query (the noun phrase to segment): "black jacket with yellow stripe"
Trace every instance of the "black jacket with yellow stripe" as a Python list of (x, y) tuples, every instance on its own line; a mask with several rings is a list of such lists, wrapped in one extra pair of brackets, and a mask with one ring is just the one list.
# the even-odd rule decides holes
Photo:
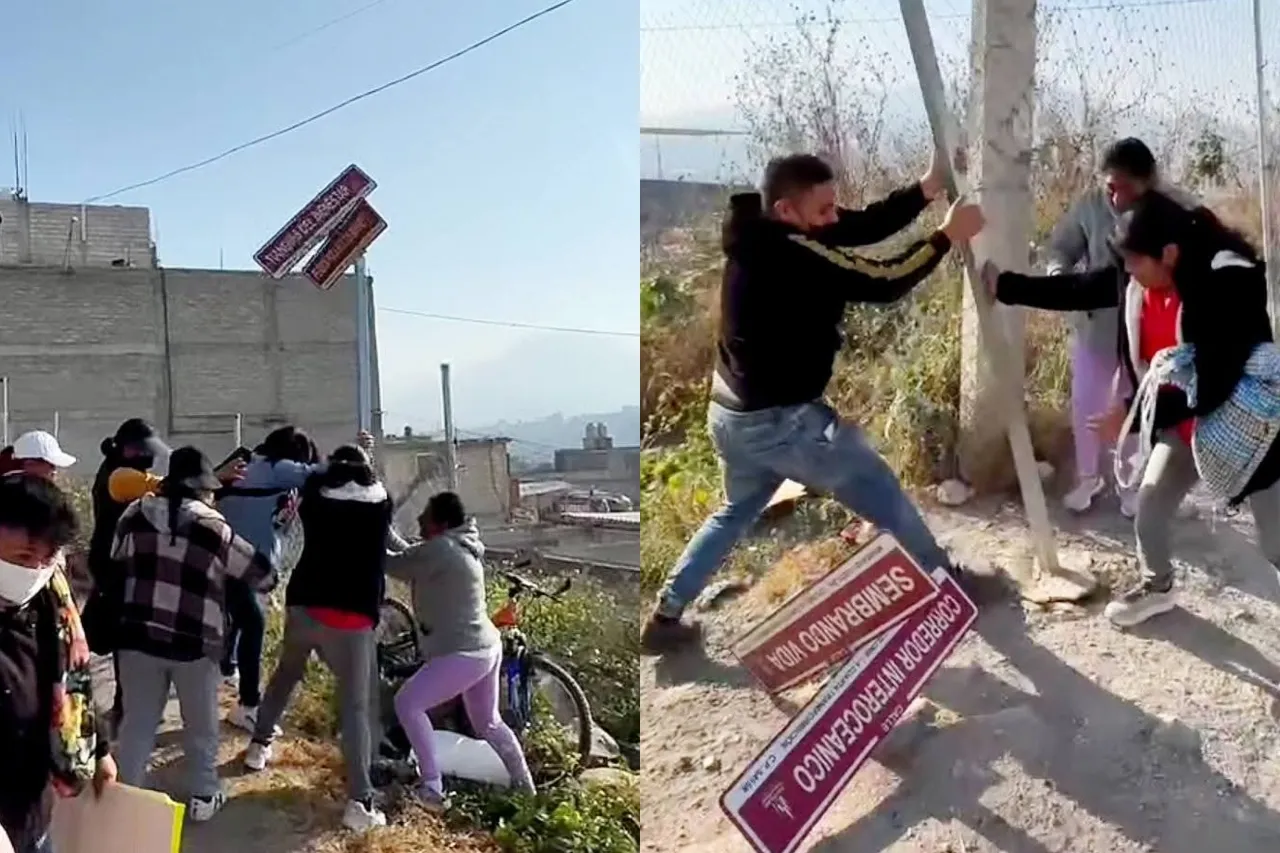
[(938, 231), (891, 257), (875, 260), (853, 249), (886, 240), (912, 223), (928, 203), (918, 184), (898, 191), (860, 211), (840, 209), (837, 223), (818, 231), (804, 232), (764, 215), (759, 193), (733, 195), (723, 228), (723, 248), (726, 258), (720, 295), (717, 373), (731, 391), (739, 410), (748, 411), (806, 403), (821, 397), (832, 374), (835, 356), (842, 342), (840, 326), (849, 303), (888, 303), (900, 299), (934, 270), (951, 246), (947, 237)]

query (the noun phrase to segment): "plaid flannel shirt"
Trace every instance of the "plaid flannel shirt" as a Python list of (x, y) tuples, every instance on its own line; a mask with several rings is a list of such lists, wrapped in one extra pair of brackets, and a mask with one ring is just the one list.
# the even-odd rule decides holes
[(228, 576), (240, 579), (259, 592), (269, 592), (277, 579), (268, 557), (257, 552), (249, 542), (234, 533), (219, 511), (197, 500), (183, 500), (174, 529), (170, 530), (169, 499), (152, 494), (129, 505), (118, 524), (112, 555), (125, 566), (125, 597), (121, 620), (123, 632), (170, 651), (176, 658), (221, 657), (224, 631), (224, 580)]

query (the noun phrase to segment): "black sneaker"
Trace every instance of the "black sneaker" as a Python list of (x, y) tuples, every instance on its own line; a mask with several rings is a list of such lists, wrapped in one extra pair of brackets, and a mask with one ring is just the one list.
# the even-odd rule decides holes
[(656, 606), (642, 629), (640, 640), (641, 649), (645, 654), (657, 656), (691, 645), (695, 645), (701, 640), (702, 632), (701, 627), (695, 623), (685, 623), (680, 618), (662, 614)]
[(1177, 604), (1176, 592), (1171, 581), (1158, 585), (1145, 581), (1107, 604), (1104, 614), (1112, 623), (1120, 627), (1133, 627), (1156, 615), (1172, 610)]

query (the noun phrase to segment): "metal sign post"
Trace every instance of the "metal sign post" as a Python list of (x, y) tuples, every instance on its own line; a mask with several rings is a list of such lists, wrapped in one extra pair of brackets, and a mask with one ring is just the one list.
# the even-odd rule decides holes
[(1263, 252), (1267, 272), (1268, 306), (1273, 332), (1280, 333), (1280, 268), (1276, 268), (1280, 261), (1276, 254), (1276, 244), (1280, 237), (1276, 232), (1273, 205), (1272, 181), (1274, 176), (1268, 142), (1267, 123), (1268, 102), (1265, 88), (1261, 0), (1252, 0), (1255, 72), (1256, 78), (1257, 134), (1259, 158), (1259, 183)]
[[(1017, 393), (1022, 386), (1007, 368), (1018, 363), (1012, 356), (1008, 340), (993, 310), (990, 298), (983, 287), (972, 249), (966, 244), (958, 247), (963, 261), (966, 285), (971, 291), (978, 315), (981, 335), (1003, 405), (1014, 463), (1041, 573), (1053, 572), (1059, 568), (1057, 551), (1023, 404)], [(937, 154), (947, 165), (947, 194), (953, 201), (961, 196), (960, 187), (951, 166), (955, 142), (948, 130), (952, 120), (946, 105), (944, 88), (923, 0), (900, 0), (900, 6)]]
[(372, 322), (371, 311), (372, 301), (364, 253), (356, 257), (355, 266), (356, 307), (357, 385), (358, 426), (361, 431), (368, 432), (372, 427), (372, 367), (371, 332)]

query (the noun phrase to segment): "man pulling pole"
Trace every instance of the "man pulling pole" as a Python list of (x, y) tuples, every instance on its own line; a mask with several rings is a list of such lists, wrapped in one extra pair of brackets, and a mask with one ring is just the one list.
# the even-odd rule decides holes
[(762, 192), (734, 195), (722, 229), (725, 261), (708, 427), (722, 464), (725, 501), (694, 536), (675, 565), (642, 632), (642, 648), (656, 654), (697, 639), (700, 629), (680, 618), (736, 544), (758, 519), (775, 490), (786, 478), (832, 496), (864, 519), (893, 534), (924, 567), (955, 569), (892, 472), (855, 423), (841, 418), (822, 398), (842, 341), (840, 325), (850, 303), (891, 303), (903, 298), (935, 269), (954, 244), (966, 242), (982, 230), (983, 216), (978, 206), (957, 201), (948, 211), (941, 228), (892, 257), (878, 261), (854, 251), (903, 231), (944, 189), (947, 163), (935, 159), (923, 179), (859, 211), (838, 208), (833, 169), (818, 157), (803, 154), (776, 158), (766, 166)]

